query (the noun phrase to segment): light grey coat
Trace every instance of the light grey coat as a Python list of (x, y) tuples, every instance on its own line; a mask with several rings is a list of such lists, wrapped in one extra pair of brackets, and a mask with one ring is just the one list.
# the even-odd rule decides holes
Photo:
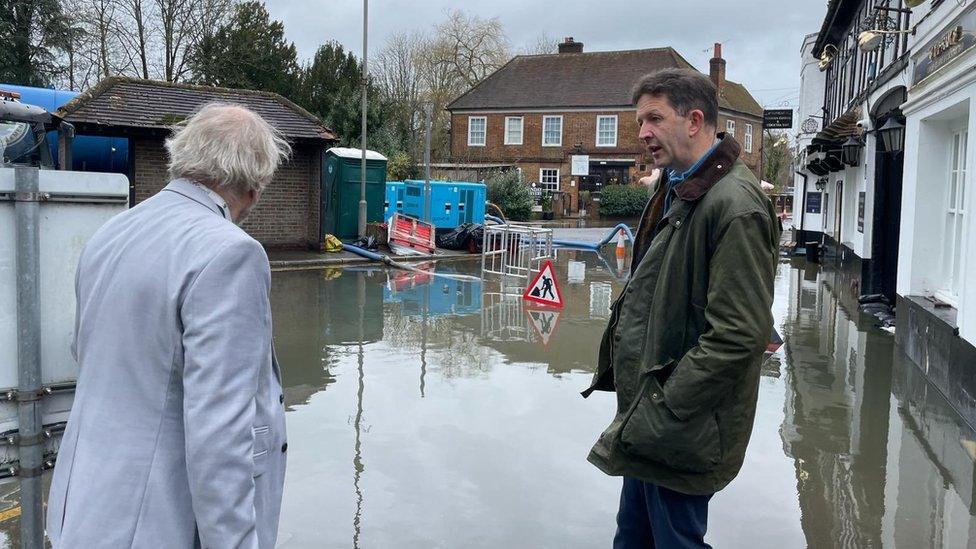
[(110, 220), (92, 237), (81, 256), (76, 282), (77, 310), (74, 353), (80, 367), (77, 392), (54, 473), (48, 505), (47, 532), (55, 548), (273, 548), (276, 540), (285, 465), (285, 422), (280, 377), (272, 346), (269, 263), (262, 247), (229, 219), (204, 189), (177, 179), (156, 195)]

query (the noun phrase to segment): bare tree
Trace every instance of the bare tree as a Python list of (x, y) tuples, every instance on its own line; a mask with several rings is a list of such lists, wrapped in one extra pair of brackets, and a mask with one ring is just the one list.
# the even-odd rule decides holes
[(65, 42), (62, 54), (64, 69), (63, 79), (70, 89), (82, 89), (90, 86), (104, 77), (120, 74), (125, 64), (125, 54), (119, 38), (120, 21), (117, 0), (68, 0), (63, 3), (64, 12), (73, 14), (65, 31)]
[(443, 66), (442, 69), (455, 80), (453, 84), (456, 91), (463, 91), (472, 87), (507, 62), (509, 58), (508, 42), (501, 24), (497, 18), (486, 19), (473, 15), (468, 15), (458, 9), (450, 12), (446, 21), (438, 25), (436, 31), (437, 38), (432, 49), (432, 61)]
[(383, 49), (377, 56), (372, 69), (373, 76), (384, 97), (393, 106), (395, 130), (400, 134), (414, 161), (419, 157), (419, 146), (423, 124), (423, 105), (425, 101), (425, 89), (422, 77), (424, 68), (425, 52), (429, 49), (431, 41), (428, 36), (420, 31), (397, 33), (389, 37)]
[(536, 38), (535, 42), (527, 46), (522, 50), (522, 54), (527, 55), (532, 55), (553, 54), (558, 53), (559, 40), (544, 31)]
[(146, 0), (117, 0), (121, 14), (119, 29), (119, 39), (129, 61), (127, 69), (139, 76), (146, 79), (150, 78), (150, 59), (152, 54), (153, 40), (153, 34), (152, 30), (155, 20), (153, 6)]

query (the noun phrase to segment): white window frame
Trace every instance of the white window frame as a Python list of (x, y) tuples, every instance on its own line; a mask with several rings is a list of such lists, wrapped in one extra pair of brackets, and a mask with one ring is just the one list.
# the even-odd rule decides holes
[[(595, 143), (597, 147), (616, 147), (618, 138), (618, 115), (598, 115), (596, 118), (596, 126)], [(613, 136), (612, 143), (601, 143), (600, 136), (601, 132), (600, 127), (601, 120), (613, 120)]]
[[(540, 190), (552, 192), (560, 190), (560, 168), (540, 168), (539, 173), (539, 182)], [(547, 172), (545, 171), (555, 172), (555, 183), (548, 183), (544, 181), (543, 172)]]
[(726, 126), (726, 131), (730, 136), (734, 138), (735, 136), (735, 129), (736, 125), (735, 120), (731, 119), (727, 119)]
[[(563, 120), (563, 115), (547, 115), (543, 117), (541, 128), (541, 146), (546, 147), (562, 147)], [(557, 143), (546, 143), (546, 122), (549, 120), (559, 120), (559, 139)]]
[(744, 149), (746, 153), (753, 153), (753, 124), (745, 124), (744, 137)]
[[(486, 146), (487, 142), (487, 116), (468, 116), (468, 135), (467, 144), (469, 147), (474, 146)], [(482, 141), (479, 143), (472, 140), (472, 121), (479, 120), (484, 122)]]
[[(524, 118), (521, 116), (505, 116), (505, 124), (504, 145), (523, 145), (524, 141)], [(518, 120), (519, 127), (518, 131), (519, 135), (519, 139), (516, 141), (510, 138), (510, 134), (509, 121)]]
[(967, 206), (972, 190), (967, 188), (968, 129), (964, 128), (955, 131), (950, 135), (947, 165), (947, 176), (944, 206), (944, 231), (942, 241), (941, 265), (942, 271), (940, 290), (935, 293), (938, 298), (957, 308), (964, 288), (963, 283), (966, 271), (964, 250), (968, 223)]

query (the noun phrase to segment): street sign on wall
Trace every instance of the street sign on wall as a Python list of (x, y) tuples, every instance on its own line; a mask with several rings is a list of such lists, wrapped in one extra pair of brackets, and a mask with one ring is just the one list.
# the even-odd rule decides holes
[(791, 129), (793, 126), (793, 109), (771, 109), (769, 110), (764, 110), (763, 121), (763, 125), (765, 130), (776, 129)]

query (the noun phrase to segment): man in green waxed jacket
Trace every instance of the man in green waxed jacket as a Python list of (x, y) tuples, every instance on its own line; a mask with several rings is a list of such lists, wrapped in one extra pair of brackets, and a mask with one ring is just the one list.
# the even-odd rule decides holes
[(716, 134), (718, 110), (715, 86), (707, 77), (693, 70), (667, 69), (643, 77), (633, 94), (641, 143), (663, 173), (642, 217), (635, 239), (630, 279), (613, 306), (611, 318), (601, 343), (597, 371), (583, 397), (595, 390), (616, 391), (617, 414), (591, 450), (588, 460), (609, 475), (624, 477), (613, 549), (705, 547), (708, 499), (735, 478), (742, 464), (754, 421), (761, 361), (772, 330), (773, 280), (777, 261), (779, 234), (775, 213), (750, 169), (739, 159), (740, 147), (729, 134)]

